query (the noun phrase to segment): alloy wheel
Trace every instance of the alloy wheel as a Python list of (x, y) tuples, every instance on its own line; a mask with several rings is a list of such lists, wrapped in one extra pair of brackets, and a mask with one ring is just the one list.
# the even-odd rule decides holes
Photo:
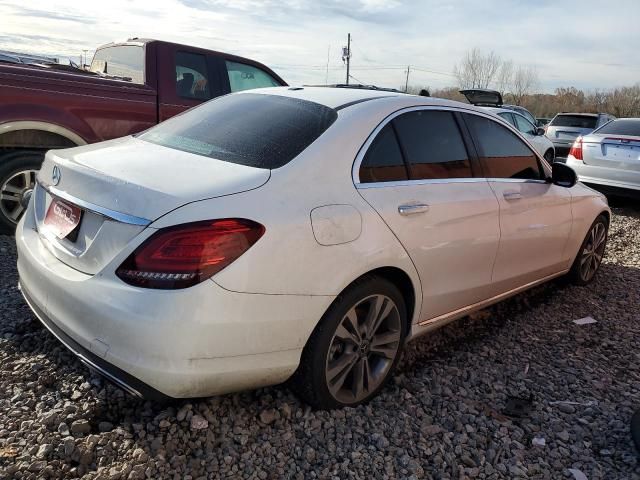
[(601, 222), (597, 222), (592, 228), (589, 234), (586, 242), (581, 253), (580, 264), (579, 268), (581, 279), (586, 282), (590, 281), (593, 277), (601, 264), (604, 253), (607, 233), (605, 225)]
[(335, 399), (346, 404), (361, 402), (382, 383), (393, 365), (399, 350), (402, 332), (401, 318), (396, 304), (386, 295), (372, 295), (361, 300), (348, 311), (338, 325), (331, 341), (326, 361), (325, 376), (328, 389)]
[(6, 179), (0, 189), (0, 211), (4, 217), (8, 219), (15, 224), (18, 222), (25, 209), (23, 205), (23, 198), (32, 192), (35, 186), (36, 177), (38, 170), (26, 169), (15, 173)]

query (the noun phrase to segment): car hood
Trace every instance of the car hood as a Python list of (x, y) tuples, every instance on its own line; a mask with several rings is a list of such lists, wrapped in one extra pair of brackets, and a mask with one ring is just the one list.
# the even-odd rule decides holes
[[(49, 151), (38, 177), (41, 184), (72, 197), (102, 208), (152, 221), (172, 210), (190, 202), (234, 194), (257, 188), (265, 184), (270, 179), (270, 170), (239, 165), (150, 143), (133, 137), (124, 138), (71, 149)], [(54, 181), (53, 170), (55, 166), (60, 174), (58, 182)]]

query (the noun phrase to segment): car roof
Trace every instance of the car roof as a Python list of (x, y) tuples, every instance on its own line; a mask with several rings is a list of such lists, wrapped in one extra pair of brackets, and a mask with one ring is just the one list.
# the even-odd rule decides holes
[(302, 99), (323, 105), (330, 108), (338, 110), (357, 104), (380, 98), (397, 99), (399, 104), (414, 105), (452, 106), (463, 107), (472, 110), (481, 110), (476, 107), (465, 103), (437, 98), (413, 95), (385, 90), (378, 90), (359, 88), (313, 87), (306, 86), (302, 87), (274, 87), (248, 90), (240, 93), (244, 94), (249, 93), (270, 94)]
[(555, 115), (557, 116), (564, 115), (581, 116), (596, 117), (600, 115), (604, 115), (605, 114), (597, 113), (590, 113), (578, 112), (574, 113), (570, 112), (562, 112)]

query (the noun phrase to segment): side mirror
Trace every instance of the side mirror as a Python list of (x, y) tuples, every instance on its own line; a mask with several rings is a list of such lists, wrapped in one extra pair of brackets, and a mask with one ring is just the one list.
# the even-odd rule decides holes
[(553, 184), (563, 187), (570, 188), (576, 184), (578, 180), (577, 176), (574, 170), (570, 167), (563, 163), (557, 162), (552, 163), (552, 176), (551, 180)]
[(538, 136), (542, 136), (546, 133), (544, 128), (540, 127), (539, 126), (536, 130), (536, 135)]

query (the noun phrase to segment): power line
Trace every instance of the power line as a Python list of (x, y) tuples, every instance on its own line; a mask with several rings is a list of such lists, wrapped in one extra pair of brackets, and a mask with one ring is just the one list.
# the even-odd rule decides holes
[(351, 74), (348, 76), (357, 82), (362, 85), (367, 85), (365, 84), (367, 83), (363, 82), (352, 75)]

